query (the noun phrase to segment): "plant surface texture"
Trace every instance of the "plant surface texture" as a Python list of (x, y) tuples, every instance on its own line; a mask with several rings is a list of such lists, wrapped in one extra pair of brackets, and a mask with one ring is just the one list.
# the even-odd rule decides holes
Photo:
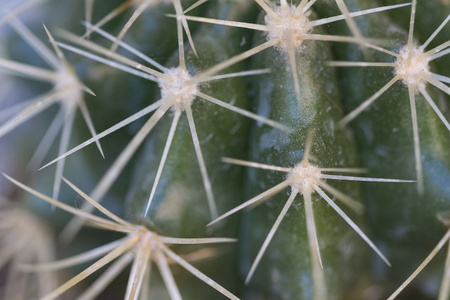
[(0, 0), (0, 245), (0, 299), (26, 300), (31, 299), (128, 299), (366, 300), (450, 300), (450, 1), (444, 0), (123, 0)]

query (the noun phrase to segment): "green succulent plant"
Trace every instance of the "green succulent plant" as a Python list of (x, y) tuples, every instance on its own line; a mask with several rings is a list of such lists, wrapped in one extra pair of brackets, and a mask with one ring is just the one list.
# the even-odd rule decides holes
[(450, 256), (438, 253), (450, 239), (447, 228), (450, 198), (449, 49), (450, 4), (444, 0), (383, 1), (343, 0), (154, 0), (74, 1), (30, 0), (0, 5), (0, 69), (1, 73), (0, 108), (0, 205), (0, 298), (9, 299), (350, 299), (450, 299)]

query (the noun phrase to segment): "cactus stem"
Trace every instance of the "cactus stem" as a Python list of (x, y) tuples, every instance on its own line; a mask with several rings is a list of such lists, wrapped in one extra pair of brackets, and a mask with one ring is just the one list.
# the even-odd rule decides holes
[[(395, 83), (400, 79), (408, 87), (408, 91), (411, 109), (415, 157), (415, 164), (417, 180), (417, 187), (419, 195), (423, 195), (424, 187), (420, 149), (420, 144), (415, 103), (415, 92), (416, 94), (419, 90), (438, 115), (446, 127), (450, 130), (449, 124), (445, 119), (442, 114), (433, 102), (425, 90), (426, 83), (431, 84), (446, 93), (450, 95), (450, 88), (442, 82), (435, 78), (430, 71), (429, 64), (430, 58), (450, 46), (450, 40), (424, 53), (424, 49), (434, 38), (448, 22), (450, 19), (448, 16), (438, 27), (422, 46), (413, 46), (413, 34), (417, 1), (413, 0), (410, 19), (410, 25), (407, 44), (400, 51), (394, 63), (394, 77), (384, 86), (373, 95), (362, 103), (341, 120), (338, 124), (342, 127), (349, 123), (367, 108)], [(374, 63), (352, 62), (332, 62), (328, 65), (335, 66), (352, 67), (356, 66), (365, 67), (372, 66), (379, 67), (383, 67), (391, 65), (391, 63)]]

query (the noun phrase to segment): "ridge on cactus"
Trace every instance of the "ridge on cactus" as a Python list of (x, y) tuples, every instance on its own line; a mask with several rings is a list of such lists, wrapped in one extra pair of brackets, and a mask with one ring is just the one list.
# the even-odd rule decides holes
[(374, 94), (363, 102), (340, 121), (340, 126), (345, 126), (360, 114), (382, 95), (386, 91), (397, 82), (400, 81), (407, 86), (410, 101), (412, 121), (415, 155), (415, 162), (417, 181), (417, 187), (420, 194), (423, 194), (423, 173), (421, 161), (421, 156), (415, 99), (417, 92), (421, 94), (436, 113), (446, 127), (450, 132), (450, 124), (446, 119), (426, 90), (426, 84), (429, 83), (444, 92), (450, 95), (450, 88), (443, 83), (450, 81), (447, 77), (437, 74), (432, 73), (429, 68), (429, 62), (445, 55), (449, 54), (450, 41), (448, 41), (424, 53), (425, 49), (435, 37), (450, 20), (450, 14), (433, 33), (423, 45), (418, 46), (414, 44), (413, 35), (414, 31), (415, 15), (417, 0), (414, 0), (412, 4), (409, 33), (407, 43), (398, 53), (385, 49), (376, 49), (395, 57), (395, 62), (347, 62), (341, 61), (329, 62), (329, 66), (342, 67), (394, 67), (393, 78)]
[(375, 252), (387, 265), (391, 265), (388, 260), (366, 235), (334, 202), (329, 196), (325, 194), (324, 189), (348, 206), (355, 210), (356, 212), (361, 213), (363, 208), (360, 203), (326, 183), (323, 179), (377, 182), (394, 182), (399, 183), (414, 182), (409, 180), (389, 179), (332, 175), (322, 173), (325, 172), (361, 173), (362, 169), (344, 168), (326, 168), (318, 167), (310, 163), (312, 140), (312, 134), (310, 134), (306, 143), (302, 161), (294, 167), (290, 168), (268, 165), (227, 158), (223, 159), (224, 162), (268, 170), (284, 172), (288, 174), (285, 180), (273, 187), (247, 201), (233, 209), (225, 213), (215, 220), (208, 224), (208, 226), (232, 215), (237, 212), (246, 208), (260, 204), (275, 194), (290, 186), (292, 191), (287, 201), (263, 243), (251, 267), (246, 279), (246, 284), (250, 281), (260, 261), (288, 210), (292, 206), (293, 202), (298, 194), (303, 195), (305, 210), (306, 222), (310, 251), (312, 259), (312, 264), (315, 299), (326, 299), (326, 290), (322, 264), (316, 231), (311, 196), (312, 193), (317, 192), (348, 224)]

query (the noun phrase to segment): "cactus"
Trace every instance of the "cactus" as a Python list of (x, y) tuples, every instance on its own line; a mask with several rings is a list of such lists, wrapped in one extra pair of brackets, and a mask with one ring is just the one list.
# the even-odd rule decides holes
[(448, 183), (450, 127), (447, 107), (450, 93), (448, 68), (450, 4), (439, 0), (390, 1), (336, 0), (198, 0), (117, 0), (113, 1), (30, 0), (1, 5), (0, 96), (0, 208), (0, 298), (11, 299), (287, 299), (449, 299), (449, 259), (438, 253), (449, 240), (448, 219), (450, 192)]

